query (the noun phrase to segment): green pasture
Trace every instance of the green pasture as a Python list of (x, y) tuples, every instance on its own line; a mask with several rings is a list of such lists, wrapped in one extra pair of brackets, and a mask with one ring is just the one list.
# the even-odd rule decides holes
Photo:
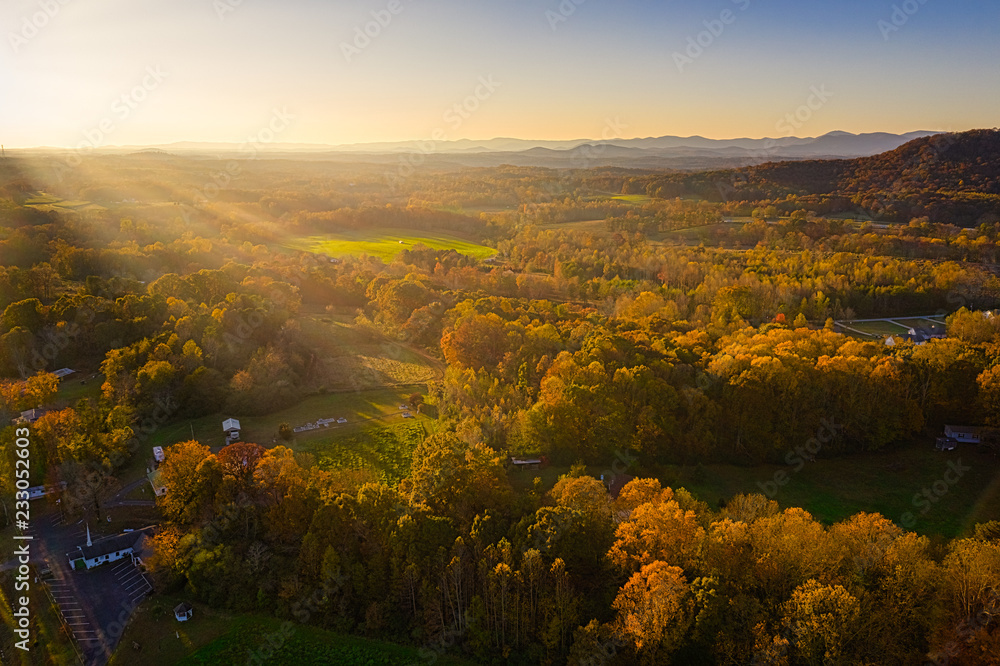
[[(878, 512), (900, 525), (906, 513), (913, 513), (912, 531), (930, 536), (950, 538), (964, 534), (976, 523), (1000, 519), (1000, 458), (978, 451), (976, 446), (964, 445), (951, 452), (935, 452), (932, 442), (928, 441), (898, 451), (862, 454), (807, 463), (798, 473), (789, 465), (764, 465), (748, 468), (729, 465), (705, 465), (700, 472), (692, 467), (668, 467), (661, 480), (668, 485), (682, 485), (713, 507), (737, 494), (774, 492), (772, 498), (784, 508), (802, 507), (827, 524), (837, 522), (860, 512)], [(950, 462), (970, 469), (936, 501), (923, 500), (921, 493), (943, 479)], [(780, 472), (788, 475), (788, 483), (770, 485)]]
[(335, 257), (358, 256), (363, 254), (379, 258), (386, 262), (391, 262), (399, 252), (421, 246), (439, 250), (454, 250), (462, 254), (478, 259), (484, 259), (496, 254), (496, 250), (458, 236), (441, 232), (422, 232), (407, 230), (384, 229), (368, 231), (352, 231), (297, 238), (286, 243), (289, 248)]

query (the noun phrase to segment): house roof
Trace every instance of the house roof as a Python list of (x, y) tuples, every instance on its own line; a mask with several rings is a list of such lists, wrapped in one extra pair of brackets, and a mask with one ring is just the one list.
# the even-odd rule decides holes
[(174, 610), (175, 614), (185, 614), (189, 612), (194, 611), (192, 605), (187, 602), (183, 602), (177, 606), (176, 606)]
[(51, 373), (53, 374), (58, 378), (62, 378), (71, 374), (73, 374), (77, 371), (69, 368), (62, 368)]
[(161, 488), (166, 487), (162, 480), (162, 473), (160, 469), (156, 469), (149, 473), (147, 477), (154, 488)]
[(80, 547), (83, 557), (88, 560), (94, 559), (106, 555), (133, 548), (142, 533), (140, 532), (130, 532), (107, 538), (94, 542), (92, 546), (84, 546)]
[(240, 430), (240, 422), (236, 419), (231, 418), (224, 421), (222, 425), (224, 431), (236, 430)]
[(965, 434), (976, 435), (981, 433), (982, 429), (981, 427), (971, 426), (960, 426), (946, 425), (945, 428), (946, 433), (949, 432)]

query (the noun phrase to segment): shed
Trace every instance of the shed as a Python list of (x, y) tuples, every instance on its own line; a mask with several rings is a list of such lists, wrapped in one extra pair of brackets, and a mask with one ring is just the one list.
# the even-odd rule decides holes
[(28, 424), (33, 424), (47, 412), (38, 408), (24, 411), (21, 412), (17, 421)]
[(62, 368), (51, 373), (60, 379), (75, 373), (76, 371), (72, 369), (68, 368)]
[(222, 423), (223, 429), (227, 436), (227, 444), (239, 441), (241, 428), (240, 423), (237, 419), (229, 418)]
[(951, 451), (957, 448), (958, 442), (957, 440), (951, 437), (937, 437), (936, 440), (935, 449), (939, 451)]
[(167, 493), (167, 489), (162, 479), (162, 474), (160, 470), (154, 470), (148, 474), (148, 479), (153, 489), (156, 496), (162, 496)]
[(175, 619), (180, 622), (185, 622), (193, 617), (193, 607), (187, 602), (183, 602), (174, 608)]

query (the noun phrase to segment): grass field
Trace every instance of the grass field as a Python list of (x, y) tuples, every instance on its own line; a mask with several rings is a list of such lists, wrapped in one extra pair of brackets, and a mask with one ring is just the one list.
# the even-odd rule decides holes
[[(330, 433), (352, 434), (360, 428), (394, 425), (404, 422), (400, 417), (399, 405), (406, 403), (408, 396), (414, 392), (422, 392), (427, 388), (418, 384), (412, 387), (390, 388), (318, 395), (308, 397), (292, 407), (269, 415), (238, 417), (242, 428), (243, 440), (271, 446), (281, 423), (287, 423), (293, 427), (313, 422), (321, 418), (347, 418), (349, 423), (341, 425), (334, 424), (324, 429), (298, 434), (296, 440), (301, 442)], [(144, 444), (142, 455), (151, 456), (152, 446), (167, 446), (176, 442), (191, 439), (192, 431), (195, 439), (216, 449), (225, 445), (225, 437), (221, 423), (232, 415), (219, 413), (191, 420), (173, 423), (154, 432)], [(425, 416), (415, 414), (415, 420), (426, 420)]]
[(98, 205), (88, 201), (75, 201), (65, 200), (53, 195), (43, 192), (39, 192), (25, 201), (25, 205), (44, 211), (67, 212), (77, 212), (85, 210), (104, 210), (104, 207)]
[[(784, 507), (803, 507), (824, 523), (837, 522), (860, 512), (877, 512), (898, 523), (908, 511), (917, 519), (911, 529), (917, 533), (951, 538), (962, 534), (975, 523), (1000, 519), (1000, 461), (992, 456), (978, 453), (975, 446), (966, 445), (951, 453), (934, 452), (932, 443), (927, 443), (890, 453), (865, 454), (808, 463), (798, 474), (789, 466), (767, 465), (747, 468), (725, 465), (707, 465), (703, 474), (696, 474), (693, 468), (668, 467), (663, 480), (668, 485), (683, 485), (712, 507), (717, 507), (720, 500), (741, 493), (762, 493), (774, 476), (779, 471), (789, 474), (792, 479), (771, 497)], [(959, 462), (972, 468), (924, 513), (924, 504), (914, 505), (914, 496), (943, 478), (950, 462)]]
[(862, 322), (848, 321), (838, 322), (860, 332), (878, 337), (888, 335), (905, 334), (908, 329), (902, 326), (886, 321), (868, 321)]
[(103, 375), (93, 375), (89, 373), (72, 375), (60, 382), (54, 401), (55, 406), (62, 408), (73, 406), (81, 399), (89, 398), (98, 399), (101, 394), (101, 386), (104, 381)]
[(441, 232), (424, 232), (405, 230), (384, 229), (386, 230), (346, 232), (298, 238), (286, 243), (287, 247), (337, 257), (368, 255), (380, 258), (386, 262), (391, 262), (398, 253), (405, 249), (412, 249), (420, 244), (432, 249), (445, 250), (452, 249), (460, 253), (478, 259), (484, 259), (496, 254), (496, 250), (457, 236)]
[[(826, 525), (841, 521), (860, 512), (877, 512), (899, 524), (908, 511), (916, 518), (909, 530), (935, 538), (951, 538), (964, 535), (977, 523), (1000, 519), (1000, 460), (990, 455), (978, 453), (976, 446), (966, 445), (951, 453), (934, 452), (932, 443), (926, 443), (890, 453), (861, 454), (809, 463), (797, 474), (791, 466), (768, 465), (741, 467), (730, 465), (705, 465), (699, 470), (693, 466), (667, 466), (657, 474), (664, 486), (685, 487), (713, 509), (720, 508), (720, 500), (728, 500), (735, 495), (774, 492), (772, 498), (784, 508), (802, 507)], [(537, 470), (510, 470), (508, 476), (514, 488), (521, 492), (531, 491), (535, 477), (541, 477), (543, 492), (550, 491), (560, 476), (571, 471), (568, 466), (552, 466)], [(923, 512), (927, 504), (914, 505), (914, 496), (943, 478), (950, 462), (971, 467), (947, 493)], [(769, 486), (777, 472), (783, 472), (791, 478), (784, 486)], [(596, 478), (609, 470), (589, 466), (586, 473)], [(640, 476), (651, 476), (644, 471)]]
[[(150, 598), (139, 606), (125, 631), (118, 649), (110, 662), (110, 666), (130, 666), (137, 663), (155, 666), (261, 663), (276, 664), (409, 664), (422, 662), (419, 649), (339, 634), (300, 624), (292, 620), (286, 625), (284, 620), (258, 615), (234, 615), (208, 607), (179, 596), (163, 595)], [(188, 601), (194, 608), (193, 619), (180, 624), (174, 619), (172, 609), (182, 601)], [(450, 666), (462, 666), (465, 662), (442, 656), (437, 662)], [(272, 656), (266, 659), (268, 642), (274, 644)], [(137, 652), (132, 646), (134, 641), (141, 647)], [(258, 654), (259, 661), (252, 661), (253, 654)]]
[(307, 343), (316, 353), (317, 363), (311, 385), (313, 389), (325, 388), (332, 391), (360, 388), (365, 389), (381, 387), (406, 386), (425, 383), (440, 375), (440, 364), (411, 349), (385, 339), (374, 339), (371, 333), (354, 328), (352, 317), (320, 314), (302, 315), (298, 320)]
[(642, 204), (653, 200), (647, 195), (641, 195), (634, 194), (630, 195), (620, 195), (612, 197), (612, 200), (622, 201), (633, 204)]
[(313, 454), (319, 467), (326, 470), (343, 469), (368, 470), (379, 480), (392, 486), (409, 474), (414, 449), (429, 434), (424, 421), (409, 422), (402, 425), (358, 430), (350, 434), (323, 436), (292, 445), (295, 449)]

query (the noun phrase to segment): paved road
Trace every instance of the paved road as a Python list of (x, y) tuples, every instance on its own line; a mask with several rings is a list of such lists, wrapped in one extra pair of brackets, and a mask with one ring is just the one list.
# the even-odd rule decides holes
[(143, 486), (150, 487), (148, 479), (144, 477), (140, 479), (130, 483), (125, 486), (112, 497), (108, 502), (103, 505), (106, 509), (118, 506), (155, 506), (155, 500), (138, 500), (126, 499), (126, 496), (134, 490)]

